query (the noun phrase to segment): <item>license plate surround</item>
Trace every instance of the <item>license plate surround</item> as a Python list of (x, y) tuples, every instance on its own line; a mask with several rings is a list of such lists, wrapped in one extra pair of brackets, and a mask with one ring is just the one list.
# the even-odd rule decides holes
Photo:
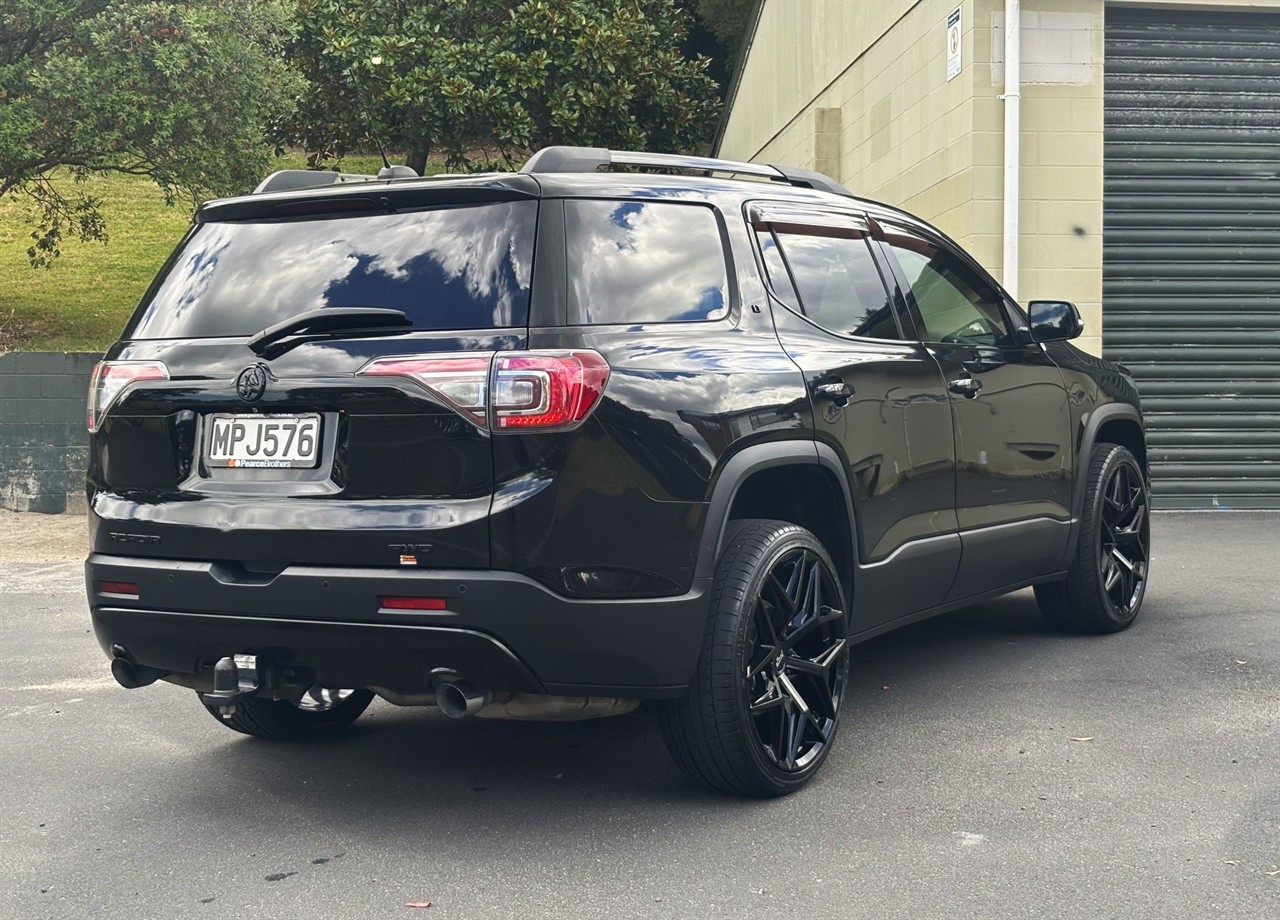
[[(266, 470), (277, 469), (314, 469), (319, 466), (323, 425), (320, 413), (280, 413), (266, 414), (218, 413), (207, 417), (207, 434), (204, 439), (203, 461), (208, 468), (237, 470), (246, 469)], [(293, 436), (286, 445), (295, 448), (301, 443), (304, 426), (308, 422), (313, 424), (310, 430), (310, 452), (296, 450), (282, 451), (277, 434), (277, 451), (267, 458), (260, 453), (248, 454), (247, 445), (256, 445), (261, 451), (267, 432), (267, 425), (286, 426), (293, 424)], [(223, 426), (233, 426), (240, 423), (246, 426), (243, 438), (232, 441), (234, 427), (220, 440), (219, 433)], [(215, 445), (226, 448), (215, 456)]]

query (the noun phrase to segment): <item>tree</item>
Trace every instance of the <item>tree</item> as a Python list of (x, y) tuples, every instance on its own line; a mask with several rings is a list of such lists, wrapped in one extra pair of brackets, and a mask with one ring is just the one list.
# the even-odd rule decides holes
[(442, 154), (450, 167), (470, 168), (469, 149), (491, 143), (498, 149), (482, 159), (511, 163), (527, 150), (560, 143), (637, 148), (693, 149), (706, 141), (717, 113), (716, 84), (706, 75), (707, 59), (686, 60), (678, 50), (690, 20), (675, 0), (418, 0), (299, 0), (300, 31), (292, 56), (310, 83), (293, 117), (285, 123), (281, 140), (302, 145), (318, 161), (366, 144), (371, 130), (381, 141), (409, 151), (409, 164), (421, 172), (429, 155)]
[(26, 194), (37, 207), (37, 227), (28, 253), (34, 265), (50, 265), (65, 235), (105, 241), (107, 236), (98, 201), (77, 184), (53, 183), (51, 174), (65, 167), (77, 180), (99, 171), (151, 176), (170, 201), (249, 190), (261, 175), (269, 149), (266, 141), (268, 124), (284, 116), (299, 85), (279, 53), (288, 37), (289, 9), (284, 0), (194, 0), (182, 3), (93, 0), (7, 0), (0, 12), (0, 194)]
[(699, 18), (703, 24), (715, 37), (724, 50), (724, 69), (731, 74), (736, 64), (736, 60), (752, 11), (752, 4), (746, 0), (697, 0), (696, 9)]

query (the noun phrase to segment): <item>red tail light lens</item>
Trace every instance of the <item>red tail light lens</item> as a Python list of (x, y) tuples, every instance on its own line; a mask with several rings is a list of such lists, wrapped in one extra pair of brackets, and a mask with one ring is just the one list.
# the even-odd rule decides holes
[(139, 596), (138, 584), (133, 583), (114, 581), (99, 581), (99, 593), (127, 596), (135, 598)]
[(161, 362), (139, 361), (104, 361), (98, 363), (93, 370), (88, 394), (87, 425), (89, 432), (96, 434), (106, 413), (127, 387), (137, 382), (146, 381), (169, 380), (169, 374), (166, 366)]
[(498, 430), (556, 429), (571, 427), (579, 423), (589, 414), (607, 383), (610, 369), (606, 361), (594, 351), (499, 353), (494, 362), (492, 397), (494, 427)]
[(413, 379), (446, 403), (458, 409), (482, 428), (487, 426), (487, 398), (492, 352), (462, 356), (435, 356), (429, 355), (376, 359), (362, 369), (358, 374), (368, 376), (398, 376)]
[(584, 420), (598, 401), (611, 371), (603, 356), (591, 350), (512, 352), (474, 354), (465, 356), (423, 355), (375, 359), (358, 372), (361, 376), (394, 376), (411, 378), (448, 405), (453, 406), (480, 427), (498, 430), (552, 430), (572, 428)]

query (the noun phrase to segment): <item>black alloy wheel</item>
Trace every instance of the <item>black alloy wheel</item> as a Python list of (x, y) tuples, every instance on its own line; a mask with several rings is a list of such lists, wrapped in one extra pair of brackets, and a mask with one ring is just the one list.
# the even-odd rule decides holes
[(811, 779), (828, 755), (838, 727), (848, 659), (847, 616), (842, 590), (829, 555), (810, 532), (791, 523), (752, 519), (732, 524), (717, 570), (710, 617), (697, 673), (684, 697), (667, 705), (662, 714), (663, 735), (677, 763), (695, 780), (721, 791), (753, 796), (776, 796), (793, 791)]
[(754, 606), (754, 615), (747, 637), (751, 646), (747, 671), (748, 707), (757, 741), (776, 768), (796, 773), (818, 758), (834, 733), (845, 674), (843, 663), (846, 657), (845, 613), (841, 606), (830, 606), (838, 597), (831, 571), (815, 551), (799, 546), (774, 561)]
[(1106, 443), (1095, 445), (1091, 454), (1085, 502), (1075, 556), (1065, 580), (1036, 586), (1035, 593), (1042, 613), (1053, 626), (1072, 631), (1091, 633), (1114, 633), (1130, 626), (1140, 611), (1147, 587), (1150, 558), (1150, 513), (1147, 480), (1134, 455), (1123, 446)]
[(1131, 619), (1144, 594), (1148, 563), (1149, 523), (1145, 485), (1135, 463), (1117, 463), (1111, 471), (1109, 479), (1103, 487), (1098, 551), (1098, 564), (1103, 588), (1116, 614)]

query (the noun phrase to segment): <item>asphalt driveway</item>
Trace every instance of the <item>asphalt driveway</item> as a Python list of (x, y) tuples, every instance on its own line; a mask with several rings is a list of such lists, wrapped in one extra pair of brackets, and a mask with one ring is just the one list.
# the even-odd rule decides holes
[(1144, 615), (1130, 632), (1107, 638), (1064, 637), (1046, 631), (1027, 591), (900, 631), (855, 649), (847, 723), (821, 778), (797, 796), (770, 802), (738, 801), (703, 792), (686, 782), (667, 757), (651, 712), (571, 726), (461, 721), (377, 702), (346, 739), (326, 744), (292, 747), (243, 738), (214, 723), (191, 693), (165, 684), (128, 692), (116, 686), (91, 635), (76, 562), (75, 526), (33, 515), (4, 515), (0, 542), (10, 548), (0, 571), (0, 917), (539, 918), (1123, 918), (1262, 918), (1280, 915), (1280, 514), (1158, 514), (1152, 580)]

